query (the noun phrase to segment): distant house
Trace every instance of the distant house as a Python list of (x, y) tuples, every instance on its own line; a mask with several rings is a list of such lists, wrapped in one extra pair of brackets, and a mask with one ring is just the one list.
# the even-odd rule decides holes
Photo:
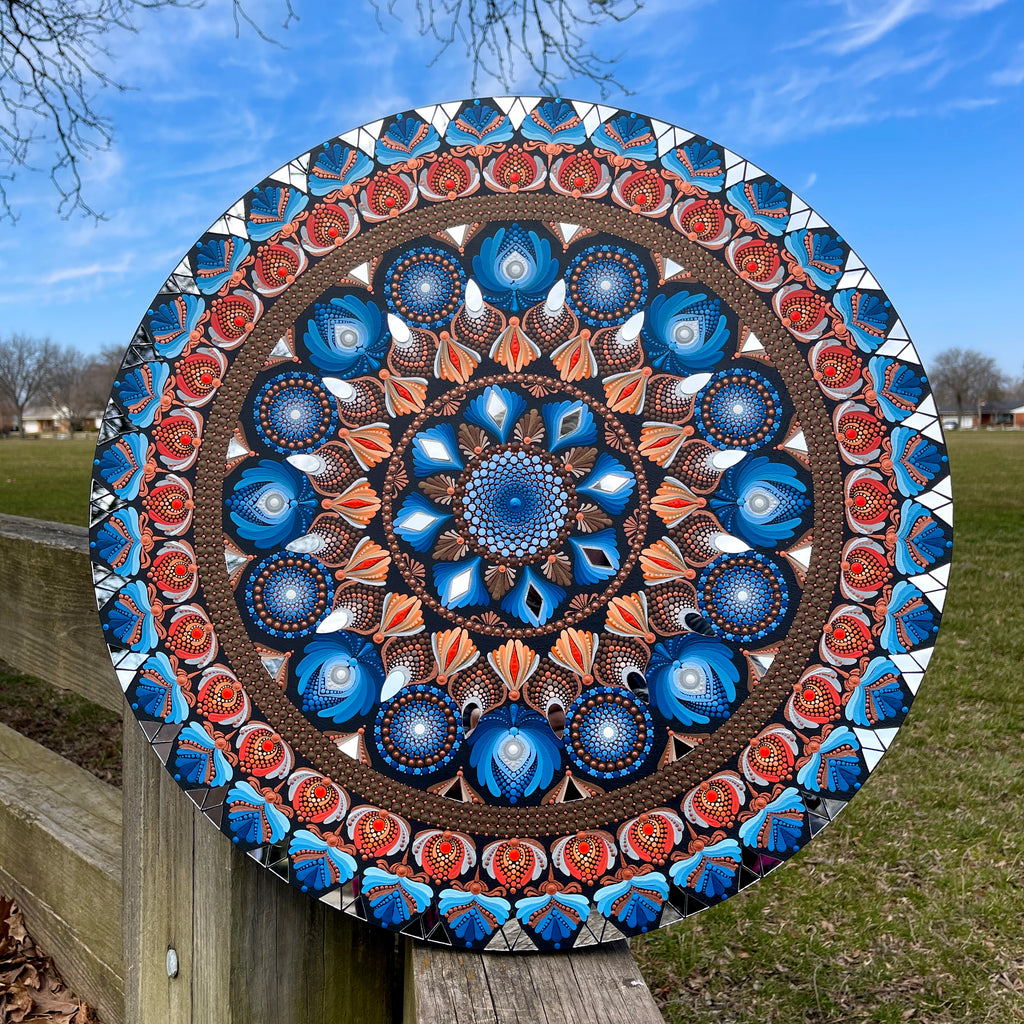
[[(991, 401), (983, 403), (980, 408), (980, 426), (984, 429), (1024, 429), (1024, 406), (1013, 400), (1007, 401)], [(939, 417), (944, 429), (976, 429), (979, 425), (979, 414), (977, 410), (961, 414), (955, 409), (944, 408), (939, 411)]]
[[(65, 436), (71, 433), (70, 424), (64, 411), (51, 406), (42, 406), (26, 409), (23, 421), (24, 437)], [(93, 411), (83, 415), (80, 428), (87, 431), (97, 431), (102, 423), (102, 412)], [(13, 429), (13, 421), (10, 428)]]

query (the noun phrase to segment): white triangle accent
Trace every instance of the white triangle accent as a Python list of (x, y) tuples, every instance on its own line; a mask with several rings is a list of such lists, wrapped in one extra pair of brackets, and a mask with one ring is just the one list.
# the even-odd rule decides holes
[(351, 146), (358, 144), (360, 129), (356, 128), (341, 134), (337, 137)]
[(919, 411), (912, 414), (902, 421), (902, 425), (919, 432), (923, 432), (926, 427), (935, 423), (936, 421), (934, 416), (927, 416)]
[(226, 460), (230, 460), (249, 455), (249, 450), (238, 442), (233, 436), (228, 443), (226, 455)]
[(934, 485), (933, 490), (938, 494), (948, 498), (952, 498), (951, 479), (948, 474)]
[(245, 557), (226, 549), (225, 552), (225, 559), (226, 567), (229, 577), (237, 569), (248, 561)]
[(499, 97), (493, 97), (495, 102), (503, 113), (507, 115), (516, 101), (516, 96), (501, 96)]
[(270, 357), (277, 358), (291, 358), (294, 354), (287, 337), (283, 335), (278, 341), (270, 353)]
[(880, 741), (884, 749), (888, 749), (897, 735), (898, 729), (894, 727), (875, 729), (875, 735)]
[(948, 563), (932, 571), (932, 576), (944, 586), (948, 586), (948, 582), (951, 565)]
[(751, 330), (747, 335), (740, 349), (740, 353), (759, 352), (763, 352), (764, 348), (756, 334)]
[(810, 545), (805, 545), (787, 552), (788, 556), (799, 563), (805, 569), (809, 568), (809, 564), (814, 548)]
[(619, 108), (600, 104), (596, 107), (598, 115), (602, 121), (606, 121), (619, 112)]
[(925, 595), (930, 603), (934, 606), (937, 611), (942, 612), (948, 591), (945, 587), (930, 592), (926, 592)]
[(876, 355), (881, 355), (893, 358), (901, 358), (907, 351), (912, 351), (912, 347), (908, 341), (890, 338), (884, 342), (876, 351)]
[(875, 768), (883, 755), (884, 752), (870, 749), (862, 749), (861, 753), (864, 758), (868, 772), (872, 772)]
[(806, 453), (808, 450), (807, 443), (802, 429), (790, 439), (783, 447), (793, 450)]
[(559, 230), (563, 237), (563, 241), (568, 244), (580, 229), (580, 225), (566, 222), (558, 222)]
[(933, 397), (929, 393), (917, 407), (917, 412), (930, 415), (937, 415)]
[(746, 164), (746, 179), (752, 179), (766, 175), (764, 171), (756, 165), (748, 161)]
[(361, 128), (363, 132), (367, 133), (375, 140), (379, 138), (384, 121), (380, 119), (375, 121), (364, 124)]
[(865, 275), (862, 281), (862, 287), (874, 289), (879, 289), (880, 287), (874, 276), (868, 271)]
[(454, 102), (442, 103), (441, 107), (450, 118), (454, 118), (461, 108), (462, 104), (459, 100)]
[(340, 752), (355, 760), (360, 761), (360, 737), (357, 732), (343, 741), (335, 739), (335, 743)]
[(358, 147), (371, 157), (375, 156), (376, 148), (376, 144), (379, 134), (380, 124), (377, 124), (377, 132), (371, 133), (362, 128), (359, 130), (359, 140)]
[(920, 667), (915, 658), (908, 654), (893, 654), (889, 656), (889, 660), (903, 673), (919, 671)]
[(762, 677), (768, 670), (775, 659), (775, 654), (755, 654), (751, 655), (751, 661), (760, 669), (760, 673)]
[(923, 672), (903, 672), (903, 678), (905, 683), (913, 696), (917, 696), (923, 677)]
[(449, 226), (445, 231), (457, 246), (461, 246), (464, 242), (469, 229), (469, 225), (463, 224)]
[(119, 682), (123, 691), (126, 691), (135, 678), (136, 672), (135, 668), (128, 668), (118, 667), (116, 670)]
[(920, 666), (922, 670), (927, 669), (934, 651), (934, 647), (930, 647), (913, 652), (913, 658)]
[(883, 752), (885, 748), (873, 731), (859, 728), (854, 728), (853, 730), (859, 741), (863, 751), (871, 750)]
[(936, 419), (930, 424), (922, 429), (922, 433), (932, 439), (942, 443), (944, 442), (944, 435), (938, 420)]
[(516, 102), (509, 114), (510, 120), (515, 128), (518, 130), (530, 112), (537, 104), (540, 101), (540, 97), (518, 97)]
[(858, 255), (853, 251), (851, 250), (848, 256), (844, 269), (845, 271), (858, 270), (866, 269), (864, 263), (860, 260)]
[(792, 215), (804, 212), (810, 209), (808, 205), (798, 196), (794, 194), (792, 198), (790, 210)]
[(728, 169), (744, 162), (743, 158), (729, 150), (723, 147), (723, 158), (726, 168)]
[(810, 229), (817, 228), (826, 228), (830, 226), (828, 222), (812, 211), (807, 223), (807, 227)]
[(349, 270), (349, 276), (354, 278), (364, 284), (368, 285), (370, 278), (370, 267), (367, 261)]
[(686, 268), (679, 264), (671, 258), (666, 258), (664, 268), (665, 279), (670, 280), (674, 277), (680, 274), (686, 273)]
[(804, 210), (791, 216), (788, 225), (788, 230), (793, 231), (800, 230), (806, 227), (807, 223), (810, 219), (811, 211)]
[(888, 334), (888, 339), (893, 339), (910, 340), (901, 319), (897, 319), (892, 328)]
[(840, 279), (836, 287), (841, 290), (857, 287), (863, 277), (864, 271), (859, 270), (845, 272)]
[(263, 666), (272, 679), (276, 679), (286, 659), (282, 656), (269, 656), (260, 658)]
[(433, 118), (438, 109), (437, 105), (425, 106), (427, 107), (414, 108), (416, 113), (422, 118), (429, 123), (432, 123)]
[(744, 180), (744, 170), (745, 164), (742, 162), (727, 169), (725, 184), (726, 188), (730, 187), (735, 184)]
[(909, 577), (909, 581), (920, 589), (923, 593), (928, 594), (936, 591), (945, 589), (945, 585), (937, 581), (929, 571), (921, 574)]

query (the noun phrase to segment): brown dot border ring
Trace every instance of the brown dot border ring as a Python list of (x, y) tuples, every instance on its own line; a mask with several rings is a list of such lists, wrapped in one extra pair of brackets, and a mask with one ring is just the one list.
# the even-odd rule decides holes
[(846, 806), (892, 742), (916, 694), (936, 638), (951, 556), (951, 499), (946, 452), (926, 378), (896, 310), (844, 239), (777, 180), (714, 141), (635, 113), (555, 98), (534, 102), (512, 97), (466, 100), (397, 114), (315, 146), (250, 190), (191, 247), (144, 315), (113, 388), (93, 466), (91, 550), (102, 628), (129, 705), (166, 769), (228, 840), (294, 887), (375, 925), (450, 945), (496, 950), (565, 949), (616, 940), (674, 922), (745, 889), (795, 853)]

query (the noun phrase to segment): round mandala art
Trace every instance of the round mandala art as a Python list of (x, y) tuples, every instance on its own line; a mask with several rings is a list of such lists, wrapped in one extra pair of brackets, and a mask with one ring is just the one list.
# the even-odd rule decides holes
[(94, 462), (91, 545), (102, 627), (129, 704), (170, 773), (231, 842), (313, 897), (386, 928), (452, 945), (498, 950), (563, 949), (614, 940), (681, 919), (744, 889), (804, 846), (858, 791), (905, 719), (935, 641), (951, 555), (951, 502), (946, 454), (924, 372), (893, 306), (843, 238), (778, 181), (712, 141), (634, 114), (556, 99), (492, 98), (403, 113), (316, 147), (266, 179), (200, 238), (151, 303), (115, 383)]

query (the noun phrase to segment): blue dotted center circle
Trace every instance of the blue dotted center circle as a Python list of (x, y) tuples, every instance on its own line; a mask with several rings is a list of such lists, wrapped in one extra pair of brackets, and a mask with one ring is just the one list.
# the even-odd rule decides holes
[(701, 611), (719, 634), (730, 640), (762, 639), (771, 633), (785, 615), (788, 605), (788, 588), (777, 565), (763, 556), (723, 556), (711, 563), (701, 575), (698, 590), (698, 604)]
[(254, 402), (254, 422), (261, 439), (276, 451), (285, 454), (314, 449), (324, 443), (337, 427), (337, 415), (335, 403), (324, 388), (320, 379), (310, 374), (292, 374), (279, 375), (266, 382), (259, 392)]
[(573, 702), (566, 714), (567, 724), (564, 735), (568, 755), (577, 768), (593, 776), (607, 779), (623, 777), (637, 771), (647, 759), (653, 743), (653, 721), (647, 709), (635, 701), (625, 698), (625, 691), (619, 688), (597, 687), (584, 693)]
[(772, 441), (780, 429), (781, 421), (778, 414), (781, 407), (780, 395), (770, 381), (755, 371), (722, 370), (697, 395), (696, 406), (701, 411), (696, 423), (704, 437), (714, 443), (730, 447), (741, 447), (749, 451), (760, 448)]
[(522, 558), (539, 554), (556, 541), (569, 513), (569, 492), (559, 464), (548, 455), (510, 449), (487, 458), (469, 472), (462, 500), (462, 527), (481, 548), (493, 555), (504, 558)]
[(381, 707), (376, 717), (374, 730), (377, 746), (387, 763), (401, 772), (417, 775), (428, 774), (448, 763), (457, 754), (462, 738), (460, 717), (454, 703), (441, 689), (425, 684), (418, 684), (401, 690), (394, 700)]
[[(309, 556), (296, 556), (289, 552), (264, 558), (251, 572), (246, 587), (246, 607), (252, 621), (264, 631), (278, 637), (299, 637), (309, 635), (329, 612), (333, 602), (334, 586), (330, 571), (318, 560)], [(257, 611), (255, 604), (258, 598), (264, 607)], [(269, 568), (266, 578), (260, 579)]]
[(568, 268), (567, 277), (567, 299), (570, 306), (581, 319), (594, 326), (610, 326), (622, 324), (646, 302), (648, 290), (647, 274), (638, 258), (627, 250), (620, 247), (590, 247), (576, 256)]
[(435, 324), (448, 320), (463, 301), (466, 275), (462, 266), (442, 250), (430, 248), (411, 249), (393, 262), (387, 272), (387, 303), (391, 311), (403, 318), (419, 324)]

